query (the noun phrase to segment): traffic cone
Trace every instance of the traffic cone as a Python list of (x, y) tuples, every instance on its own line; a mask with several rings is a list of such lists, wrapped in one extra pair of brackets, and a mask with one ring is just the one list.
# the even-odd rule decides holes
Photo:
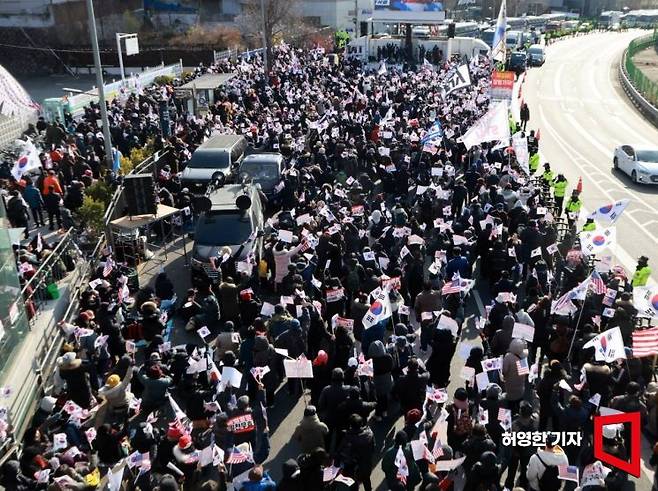
[(576, 189), (579, 194), (582, 193), (583, 185), (582, 181), (582, 177), (579, 177), (579, 180), (577, 184)]
[(540, 128), (538, 128), (535, 136), (536, 140), (540, 141)]

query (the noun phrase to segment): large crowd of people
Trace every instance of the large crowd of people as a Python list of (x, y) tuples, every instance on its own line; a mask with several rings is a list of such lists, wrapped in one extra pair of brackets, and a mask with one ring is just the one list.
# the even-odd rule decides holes
[[(530, 491), (623, 489), (629, 475), (593, 457), (593, 415), (639, 411), (648, 429), (657, 434), (653, 359), (632, 357), (637, 314), (632, 288), (645, 285), (652, 271), (642, 257), (635, 272), (585, 254), (578, 239), (582, 228), (579, 191), (539, 159), (540, 138), (532, 131), (522, 134), (529, 148), (529, 175), (507, 142), (490, 141), (467, 149), (459, 138), (489, 109), (490, 61), (484, 57), (443, 61), (439, 66), (377, 65), (371, 68), (353, 59), (329, 64), (321, 49), (299, 50), (284, 46), (276, 48), (267, 80), (259, 58), (235, 60), (197, 71), (235, 71), (238, 75), (219, 90), (207, 116), (196, 117), (179, 108), (172, 116), (170, 144), (177, 158), (158, 183), (175, 206), (194, 206), (177, 177), (199, 144), (213, 132), (243, 134), (253, 146), (285, 155), (285, 172), (270, 205), (262, 257), (244, 267), (235, 256), (216, 257), (217, 275), (182, 293), (164, 271), (151, 286), (131, 292), (124, 269), (107, 247), (74, 319), (60, 324), (65, 340), (50, 393), (42, 399), (18, 457), (2, 464), (0, 483), (7, 489), (131, 489), (270, 490), (373, 489), (372, 474), (379, 465), (384, 476), (383, 490), (480, 490), (521, 489)], [(47, 176), (21, 187), (26, 206), (20, 223), (44, 224), (39, 209), (54, 192), (73, 213), (85, 179), (115, 179), (102, 160), (102, 135), (96, 125), (98, 108), (91, 105), (82, 118), (38, 127), (54, 150), (42, 156)], [(156, 110), (159, 98), (171, 98), (173, 90), (159, 88), (117, 99), (109, 105), (113, 143), (123, 155), (153, 139), (163, 145)], [(269, 412), (303, 398), (304, 416), (295, 429), (278, 426), (274, 431), (287, 431), (300, 457), (279, 463), (281, 479), (271, 478)], [(629, 452), (629, 428), (609, 425), (602, 430), (604, 451), (625, 460)], [(472, 85), (445, 96), (441, 88), (447, 76), (461, 62), (469, 65)], [(617, 356), (600, 358), (600, 333), (619, 330), (623, 348)], [(175, 346), (176, 328), (197, 332), (197, 341)], [(426, 132), (438, 119), (444, 135), (428, 142)], [(59, 216), (46, 207), (51, 228)], [(522, 132), (511, 117), (511, 133)]]

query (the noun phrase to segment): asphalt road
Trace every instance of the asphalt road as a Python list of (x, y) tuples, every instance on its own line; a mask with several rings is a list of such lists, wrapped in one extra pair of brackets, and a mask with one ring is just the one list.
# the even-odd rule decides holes
[[(629, 198), (632, 202), (616, 224), (618, 245), (611, 251), (617, 260), (628, 271), (634, 271), (636, 259), (641, 255), (647, 255), (654, 270), (658, 272), (658, 219), (658, 187), (633, 184), (628, 176), (612, 169), (613, 148), (621, 144), (658, 145), (658, 130), (637, 111), (625, 95), (618, 80), (617, 67), (623, 51), (630, 41), (647, 31), (631, 31), (622, 33), (599, 33), (563, 40), (547, 47), (546, 61), (543, 67), (530, 69), (523, 85), (522, 96), (529, 105), (531, 118), (529, 128), (541, 129), (540, 151), (544, 161), (550, 162), (553, 169), (563, 173), (570, 182), (569, 191), (576, 186), (579, 176), (583, 179), (583, 207), (590, 211), (617, 199)], [(650, 490), (654, 472), (648, 464), (649, 448), (655, 442), (643, 438), (642, 478), (635, 480), (636, 490)]]
[[(531, 69), (523, 88), (523, 96), (530, 106), (532, 128), (541, 128), (541, 151), (546, 160), (569, 179), (571, 186), (575, 186), (579, 176), (583, 177), (585, 207), (590, 210), (614, 199), (629, 197), (634, 201), (618, 223), (619, 246), (613, 253), (627, 269), (633, 269), (635, 259), (643, 253), (651, 258), (654, 269), (658, 269), (658, 252), (655, 247), (658, 234), (658, 222), (652, 211), (658, 203), (658, 188), (634, 186), (628, 178), (614, 174), (611, 169), (612, 149), (620, 142), (658, 142), (658, 131), (641, 117), (624, 97), (612, 67), (629, 41), (641, 32), (596, 34), (563, 41), (548, 47), (547, 63), (542, 67)], [(276, 403), (269, 415), (271, 452), (264, 466), (276, 480), (281, 477), (281, 463), (299, 454), (299, 448), (289, 438), (303, 415), (304, 399), (292, 400), (283, 385), (276, 395)], [(480, 295), (473, 293), (466, 302), (467, 321), (461, 336), (461, 343), (476, 345), (480, 343), (471, 317), (481, 315), (484, 309)], [(387, 447), (396, 429), (402, 428), (402, 421), (395, 416), (382, 422), (371, 422), (376, 438), (378, 456)], [(181, 297), (188, 285), (189, 271), (182, 258), (170, 257), (166, 267), (170, 277), (177, 278), (177, 291)], [(629, 483), (628, 489), (650, 491), (654, 473), (648, 464), (650, 442), (643, 438), (643, 456), (642, 477)], [(449, 393), (462, 384), (459, 376), (465, 360), (460, 357), (458, 348), (452, 362), (452, 377)], [(387, 489), (378, 459), (372, 475), (372, 486), (379, 491)], [(178, 325), (174, 337), (179, 341), (187, 337)], [(481, 291), (483, 300), (487, 299), (486, 292)], [(425, 360), (429, 353), (420, 355)]]
[(565, 174), (572, 188), (576, 186), (579, 176), (583, 178), (583, 198), (585, 209), (591, 210), (618, 199), (629, 198), (631, 203), (616, 225), (618, 244), (612, 252), (627, 270), (634, 271), (636, 259), (641, 255), (648, 256), (655, 272), (658, 267), (658, 218), (656, 211), (658, 204), (658, 186), (634, 185), (628, 176), (612, 169), (613, 149), (620, 144), (658, 145), (658, 130), (637, 111), (622, 91), (617, 74), (617, 65), (624, 49), (633, 38), (647, 32), (637, 30), (621, 33), (597, 33), (560, 41), (547, 47), (547, 58), (543, 67), (530, 69), (523, 85), (522, 96), (530, 107), (530, 127), (541, 130), (540, 152), (553, 168)]

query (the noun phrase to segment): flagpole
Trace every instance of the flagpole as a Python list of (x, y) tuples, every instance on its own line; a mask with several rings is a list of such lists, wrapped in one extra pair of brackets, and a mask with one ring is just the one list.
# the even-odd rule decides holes
[(575, 328), (567, 356), (567, 360), (571, 363), (571, 354), (575, 340), (576, 335), (578, 331), (579, 326), (582, 315), (583, 309), (584, 311), (585, 300), (583, 300), (583, 301)]
[[(233, 479), (232, 472), (232, 467), (233, 463), (232, 460), (229, 464), (228, 473), (227, 478), (230, 478), (232, 484)], [(232, 453), (235, 448), (236, 448), (235, 444), (233, 444), (233, 446), (231, 450)]]
[(302, 389), (302, 396), (305, 408), (307, 408), (307, 401), (306, 397), (305, 388), (303, 380), (303, 378), (300, 378), (300, 381)]

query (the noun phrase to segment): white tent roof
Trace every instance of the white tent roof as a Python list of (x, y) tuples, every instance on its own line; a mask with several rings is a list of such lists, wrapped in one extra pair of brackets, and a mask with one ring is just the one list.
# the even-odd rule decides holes
[(10, 116), (32, 112), (37, 109), (37, 105), (34, 103), (29, 95), (17, 80), (2, 66), (0, 66), (0, 115)]

